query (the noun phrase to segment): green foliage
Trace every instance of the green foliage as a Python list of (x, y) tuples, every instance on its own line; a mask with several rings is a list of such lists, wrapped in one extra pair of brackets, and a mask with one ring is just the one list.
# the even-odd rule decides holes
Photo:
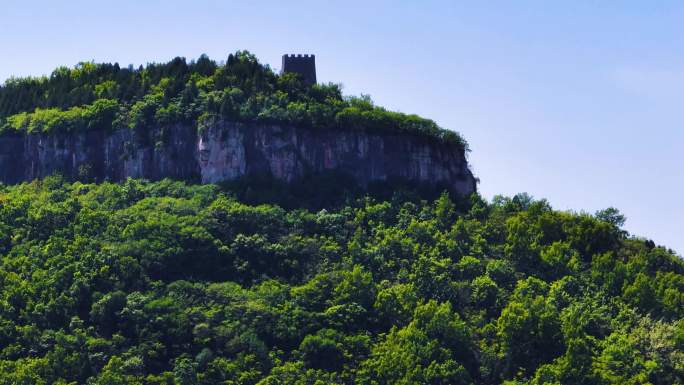
[[(247, 203), (241, 186), (188, 185), (166, 180), (153, 183), (135, 180), (117, 184), (67, 183), (57, 176), (15, 186), (0, 186), (0, 384), (482, 384), (583, 384), (684, 384), (684, 263), (669, 251), (623, 232), (621, 215), (611, 208), (594, 216), (553, 210), (548, 203), (524, 195), (487, 202), (477, 196), (455, 201), (445, 194), (426, 200), (399, 191), (388, 199), (346, 196), (345, 200), (305, 202), (285, 208), (265, 201), (280, 194), (263, 188), (257, 204)], [(227, 70), (204, 61), (197, 90), (212, 86), (207, 74)], [(110, 96), (122, 87), (104, 80), (94, 93)], [(168, 81), (159, 94), (175, 89), (192, 96), (196, 90)], [(283, 87), (299, 90), (297, 80), (287, 76), (278, 80)], [(255, 69), (238, 61), (232, 77)], [(354, 102), (355, 108), (369, 108), (364, 100)], [(83, 67), (81, 76), (88, 76), (93, 67)], [(263, 84), (264, 79), (250, 79), (250, 84)]]
[(453, 313), (450, 305), (446, 303), (438, 305), (435, 301), (431, 301), (416, 308), (413, 321), (406, 327), (401, 329), (393, 328), (384, 340), (378, 343), (373, 349), (370, 359), (364, 361), (358, 375), (361, 384), (472, 384), (469, 373), (460, 362), (467, 362), (470, 355), (470, 339), (468, 328), (458, 315)]
[(120, 68), (118, 64), (79, 63), (75, 68), (59, 67), (48, 77), (8, 79), (0, 88), (0, 132), (27, 132), (62, 133), (94, 129), (127, 128), (142, 130), (179, 123), (192, 123), (201, 131), (211, 122), (217, 120), (265, 123), (280, 123), (325, 129), (355, 129), (386, 133), (402, 132), (453, 145), (467, 151), (467, 143), (458, 133), (440, 128), (434, 121), (388, 110), (374, 105), (368, 97), (343, 97), (340, 86), (334, 84), (306, 85), (294, 74), (277, 75), (267, 66), (260, 64), (255, 56), (243, 50), (229, 55), (226, 62), (219, 64), (202, 55), (198, 60), (189, 62), (178, 57), (167, 63), (153, 64), (138, 68)]
[(56, 108), (49, 108), (47, 109), (37, 108), (32, 112), (23, 112), (7, 117), (4, 123), (0, 125), (0, 132), (11, 131), (22, 131), (30, 133), (69, 133), (82, 131), (95, 128), (106, 129), (111, 129), (120, 107), (116, 100), (108, 99), (98, 99), (91, 104), (73, 107), (66, 110), (60, 110)]

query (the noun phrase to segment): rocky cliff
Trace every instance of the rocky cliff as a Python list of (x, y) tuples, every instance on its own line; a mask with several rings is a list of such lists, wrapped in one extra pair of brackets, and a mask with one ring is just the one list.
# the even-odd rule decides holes
[(289, 126), (221, 122), (211, 125), (198, 134), (193, 126), (177, 125), (141, 133), (133, 130), (119, 130), (115, 131), (93, 130), (76, 134), (6, 134), (0, 137), (0, 182), (8, 184), (40, 178), (56, 173), (79, 179), (120, 181), (129, 177), (155, 180), (169, 178), (211, 183), (259, 174), (269, 174), (281, 180), (292, 181), (305, 175), (334, 170), (352, 175), (362, 186), (370, 182), (395, 178), (415, 182), (446, 185), (455, 192), (465, 194), (475, 191), (476, 183), (462, 151), (432, 139), (404, 134), (377, 134), (356, 130), (332, 130), (304, 128)]

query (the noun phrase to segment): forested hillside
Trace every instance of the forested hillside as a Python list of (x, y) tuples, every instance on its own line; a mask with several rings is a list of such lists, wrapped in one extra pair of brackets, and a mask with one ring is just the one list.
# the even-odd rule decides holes
[(443, 195), (427, 201), (407, 192), (377, 199), (359, 196), (336, 202), (289, 200), (284, 205), (262, 204), (253, 192), (212, 185), (199, 186), (167, 181), (153, 183), (131, 180), (121, 184), (68, 183), (57, 177), (0, 189), (0, 384), (488, 384), (684, 384), (684, 263), (669, 250), (630, 236), (620, 228), (624, 218), (612, 208), (593, 215), (554, 211), (547, 202), (522, 195), (485, 202), (476, 194), (465, 200)]

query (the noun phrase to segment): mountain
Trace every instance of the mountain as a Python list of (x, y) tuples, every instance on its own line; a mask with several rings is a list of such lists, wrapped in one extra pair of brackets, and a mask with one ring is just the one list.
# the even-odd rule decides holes
[[(87, 63), (41, 78), (11, 79), (0, 89), (2, 173), (14, 183), (0, 185), (0, 385), (19, 384), (181, 384), (468, 384), (541, 385), (684, 384), (684, 262), (669, 249), (623, 231), (624, 217), (613, 207), (592, 214), (560, 211), (526, 194), (483, 200), (465, 163), (466, 142), (454, 132), (442, 130), (429, 120), (387, 111), (362, 98), (343, 98), (336, 86), (304, 84), (294, 75), (277, 75), (242, 51), (220, 66), (204, 57), (189, 64), (182, 60), (137, 69)], [(427, 173), (384, 168), (385, 177), (374, 178), (377, 166), (413, 161), (431, 162)], [(228, 149), (245, 148), (234, 165), (211, 163), (227, 158)], [(239, 158), (257, 171), (234, 175), (225, 170), (243, 170)], [(228, 94), (243, 95), (239, 103), (223, 108)], [(440, 174), (434, 171), (452, 164), (461, 174)], [(123, 136), (122, 154), (109, 144)], [(18, 159), (35, 159), (34, 166), (23, 165)], [(283, 84), (293, 84), (295, 91), (283, 91)], [(22, 172), (8, 170), (9, 164), (20, 166)], [(268, 159), (283, 159), (275, 168)]]
[(151, 64), (143, 68), (121, 68), (116, 64), (81, 63), (73, 69), (59, 68), (50, 77), (11, 79), (0, 90), (0, 182), (9, 183), (28, 181), (58, 173), (73, 179), (93, 181), (122, 181), (129, 177), (157, 180), (167, 177), (189, 181), (208, 183), (265, 175), (287, 182), (326, 172), (348, 174), (359, 185), (394, 179), (442, 186), (464, 196), (475, 191), (476, 181), (469, 169), (465, 155), (467, 144), (457, 133), (439, 128), (434, 122), (416, 116), (387, 111), (372, 104), (368, 98), (343, 98), (338, 85), (309, 85), (293, 72), (278, 76), (247, 52), (237, 52), (220, 65), (205, 57), (189, 63), (179, 57), (166, 64)]

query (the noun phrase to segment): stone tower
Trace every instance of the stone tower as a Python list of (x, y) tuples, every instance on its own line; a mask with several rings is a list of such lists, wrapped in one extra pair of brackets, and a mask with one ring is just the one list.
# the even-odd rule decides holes
[(282, 65), (281, 74), (286, 72), (300, 74), (305, 83), (310, 85), (316, 83), (315, 55), (288, 55), (286, 54), (282, 56)]

